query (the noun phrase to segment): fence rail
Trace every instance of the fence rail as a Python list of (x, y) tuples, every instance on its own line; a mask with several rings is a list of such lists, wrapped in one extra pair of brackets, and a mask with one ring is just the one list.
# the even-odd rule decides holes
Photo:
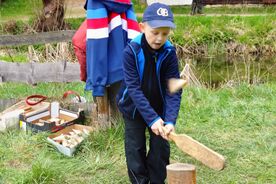
[[(0, 82), (23, 82), (31, 84), (35, 84), (39, 82), (71, 82), (80, 81), (80, 69), (78, 63), (64, 62), (66, 61), (58, 62), (40, 63), (32, 62), (26, 63), (8, 62), (0, 61)], [(45, 32), (27, 35), (4, 35), (0, 36), (0, 47), (16, 46), (25, 45), (44, 44), (48, 43), (69, 42), (71, 41), (74, 34), (76, 30), (68, 30), (66, 31), (61, 31)]]
[(16, 63), (6, 62), (0, 61), (0, 82), (22, 82), (31, 84), (35, 84), (41, 82), (80, 82), (80, 69), (78, 63), (64, 62), (38, 63), (31, 62), (29, 63)]
[(27, 35), (21, 34), (23, 35), (4, 35), (0, 36), (0, 47), (10, 46), (30, 45), (39, 44), (54, 43), (63, 42), (67, 42), (71, 41), (73, 36), (75, 32), (75, 30), (68, 30), (64, 31), (58, 31), (46, 32), (31, 34)]

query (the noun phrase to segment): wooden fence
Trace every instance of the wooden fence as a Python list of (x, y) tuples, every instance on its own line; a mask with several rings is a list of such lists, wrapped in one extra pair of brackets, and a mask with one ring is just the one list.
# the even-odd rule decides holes
[[(71, 82), (80, 81), (80, 69), (78, 63), (73, 63), (64, 61), (58, 62), (38, 63), (32, 62), (26, 63), (10, 62), (6, 62), (0, 61), (0, 82), (23, 82), (33, 84), (40, 82)], [(46, 32), (34, 34), (26, 35), (4, 35), (0, 36), (0, 47), (18, 46), (25, 45), (41, 44), (63, 42), (70, 42), (75, 32), (74, 30), (67, 30), (69, 31), (64, 31)]]
[(78, 63), (73, 63), (64, 61), (52, 63), (53, 62), (45, 63), (39, 63), (31, 62), (27, 63), (7, 62), (0, 61), (0, 82), (22, 82), (31, 84), (35, 84), (41, 82), (80, 82), (80, 68)]
[(33, 34), (25, 35), (4, 35), (0, 36), (0, 47), (7, 46), (14, 46), (27, 45), (42, 44), (51, 43), (66, 42), (70, 42), (75, 32), (75, 30), (68, 30), (66, 31), (59, 31), (45, 32)]
[[(80, 68), (78, 63), (64, 62), (56, 62), (36, 63), (32, 62), (28, 63), (6, 62), (0, 61), (0, 82), (24, 82), (32, 84), (40, 82), (69, 82), (80, 81)], [(71, 42), (73, 36), (75, 31), (70, 30), (68, 31), (46, 32), (28, 35), (4, 35), (0, 36), (0, 47), (19, 46), (24, 45), (43, 44), (50, 43), (67, 42)], [(93, 108), (91, 114), (91, 125), (98, 128), (106, 127), (111, 125), (111, 119), (116, 115), (117, 117), (117, 110), (115, 102), (115, 96), (118, 89), (119, 83), (118, 83), (106, 88), (106, 92), (104, 97), (95, 97), (95, 103), (90, 104)]]

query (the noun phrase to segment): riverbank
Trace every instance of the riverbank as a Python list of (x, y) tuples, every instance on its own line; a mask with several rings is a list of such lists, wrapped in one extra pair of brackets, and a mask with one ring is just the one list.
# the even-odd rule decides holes
[[(275, 27), (276, 13), (275, 15), (257, 16), (180, 16), (176, 16), (175, 20), (177, 27), (171, 34), (170, 39), (173, 42), (177, 49), (178, 54), (180, 58), (187, 58), (197, 56), (209, 57), (209, 56), (225, 54), (232, 56), (272, 56), (276, 54), (276, 25)], [(22, 21), (12, 21), (14, 22), (7, 23), (2, 26), (2, 34), (15, 34), (32, 33), (31, 22), (26, 23)], [(77, 29), (85, 18), (70, 18), (65, 20), (72, 29)], [(16, 47), (16, 53), (27, 52), (21, 47)], [(42, 45), (41, 51), (45, 50)], [(142, 17), (138, 17), (139, 21)], [(2, 59), (7, 57), (2, 56)]]
[(275, 23), (276, 15), (272, 15), (268, 16), (263, 16), (241, 17), (242, 16), (231, 17), (227, 16), (213, 17), (202, 16), (198, 17), (177, 17), (176, 20), (177, 28), (174, 32), (171, 38), (179, 50), (179, 54), (188, 55), (203, 55), (207, 56), (225, 53), (229, 55), (274, 55), (276, 52), (276, 28)]
[[(175, 20), (177, 27), (173, 32), (171, 36), (171, 40), (176, 46), (178, 50), (179, 58), (186, 57), (202, 56), (207, 57), (215, 55), (227, 54), (231, 56), (238, 56), (242, 55), (249, 56), (272, 56), (276, 54), (276, 5), (269, 6), (259, 5), (223, 5), (221, 6), (204, 6), (204, 16), (190, 16), (190, 6), (173, 6), (172, 9), (175, 14)], [(42, 5), (41, 2), (33, 2), (33, 0), (20, 1), (16, 0), (11, 1), (7, 0), (1, 5), (1, 18), (0, 29), (0, 34), (13, 34), (34, 33), (32, 27), (34, 19)], [(85, 18), (85, 13), (83, 6), (85, 0), (81, 1), (66, 0), (65, 20), (71, 29), (77, 29)], [(145, 5), (136, 0), (132, 1), (139, 20), (140, 21)], [(16, 53), (26, 52), (26, 49), (17, 48)], [(22, 55), (17, 58), (21, 58), (25, 61), (29, 61)], [(9, 58), (2, 55), (1, 54), (0, 59), (4, 59)], [(34, 9), (29, 4), (35, 5), (36, 9)], [(45, 50), (42, 45), (41, 51)]]

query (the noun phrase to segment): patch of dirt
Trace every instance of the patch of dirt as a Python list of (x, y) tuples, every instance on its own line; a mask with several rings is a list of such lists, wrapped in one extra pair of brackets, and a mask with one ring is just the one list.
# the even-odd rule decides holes
[(86, 0), (65, 0), (65, 18), (73, 18), (84, 17), (86, 16), (86, 12), (84, 8), (84, 7)]

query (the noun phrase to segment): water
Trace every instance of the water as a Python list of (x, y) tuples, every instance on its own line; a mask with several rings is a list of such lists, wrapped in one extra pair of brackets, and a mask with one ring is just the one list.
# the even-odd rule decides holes
[(256, 84), (274, 81), (276, 82), (276, 57), (272, 58), (273, 57), (267, 58), (244, 58), (240, 57), (232, 58), (228, 58), (224, 56), (216, 56), (218, 57), (200, 58), (195, 58), (191, 60), (190, 65), (192, 70), (200, 82), (209, 87), (218, 87), (222, 85), (233, 83), (240, 83), (244, 82), (252, 84)]

